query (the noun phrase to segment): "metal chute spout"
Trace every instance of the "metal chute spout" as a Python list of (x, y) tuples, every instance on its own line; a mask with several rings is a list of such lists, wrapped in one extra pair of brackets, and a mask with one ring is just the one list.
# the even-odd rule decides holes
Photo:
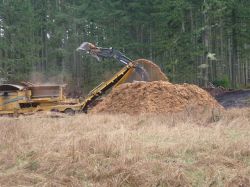
[(120, 62), (120, 63), (125, 64), (127, 65), (128, 63), (132, 61), (132, 60), (125, 56), (124, 54), (117, 50), (112, 48), (113, 47), (107, 48), (97, 47), (93, 44), (88, 42), (83, 42), (77, 49), (77, 51), (82, 51), (89, 54), (95, 58), (99, 61), (102, 59), (109, 58), (113, 58)]
[(81, 50), (85, 52), (89, 53), (92, 51), (90, 50), (97, 49), (97, 47), (93, 44), (88, 42), (84, 42), (75, 50), (80, 51)]
[(100, 53), (100, 49), (93, 44), (88, 42), (84, 42), (75, 50), (80, 51), (82, 51), (88, 54), (89, 54), (95, 58), (99, 61), (101, 60), (99, 56), (98, 55), (99, 51)]

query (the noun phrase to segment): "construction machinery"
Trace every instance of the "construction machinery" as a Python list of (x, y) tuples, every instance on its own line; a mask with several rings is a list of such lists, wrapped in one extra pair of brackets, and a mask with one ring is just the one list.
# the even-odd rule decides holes
[(0, 115), (5, 114), (9, 114), (16, 115), (20, 114), (33, 113), (39, 111), (53, 111), (62, 112), (70, 114), (73, 114), (80, 111), (87, 112), (88, 109), (98, 97), (102, 96), (105, 92), (111, 88), (120, 84), (124, 83), (134, 71), (141, 75), (143, 80), (147, 80), (147, 73), (143, 68), (136, 64), (130, 59), (120, 52), (112, 48), (101, 48), (85, 41), (81, 46), (77, 48), (78, 51), (82, 51), (94, 57), (99, 61), (105, 58), (114, 58), (119, 62), (125, 65), (121, 70), (108, 80), (102, 83), (92, 90), (83, 101), (79, 101), (71, 102), (64, 96), (63, 91), (64, 85), (36, 85), (29, 83), (24, 84), (26, 85), (14, 85), (8, 84), (0, 85)]
[(107, 81), (103, 82), (98, 86), (92, 90), (81, 104), (81, 110), (86, 112), (88, 108), (96, 99), (102, 95), (108, 90), (113, 87), (117, 86), (127, 81), (133, 72), (136, 72), (141, 78), (141, 80), (148, 80), (148, 75), (146, 71), (143, 67), (138, 64), (137, 64), (132, 60), (124, 55), (124, 54), (117, 50), (112, 48), (106, 48), (96, 47), (93, 43), (83, 42), (77, 49), (77, 51), (82, 51), (87, 54), (89, 54), (95, 58), (99, 61), (103, 59), (109, 58), (113, 58), (117, 60), (119, 62), (126, 65), (123, 68)]
[[(63, 92), (65, 85), (37, 85), (25, 82), (20, 85), (10, 84), (4, 84), (0, 85), (0, 115), (5, 115), (5, 114), (17, 116), (19, 114), (23, 114), (32, 113), (40, 111), (53, 111), (68, 112), (71, 107), (77, 104), (77, 101), (69, 100), (65, 98), (64, 92)], [(54, 107), (58, 105), (60, 107)]]

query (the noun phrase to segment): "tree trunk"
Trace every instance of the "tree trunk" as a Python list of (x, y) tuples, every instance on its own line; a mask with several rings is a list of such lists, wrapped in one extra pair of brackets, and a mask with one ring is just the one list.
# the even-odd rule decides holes
[(238, 45), (237, 40), (237, 24), (236, 26), (237, 20), (237, 12), (236, 8), (233, 8), (231, 17), (232, 21), (232, 58), (231, 56), (232, 60), (231, 59), (232, 67), (231, 66), (232, 73), (232, 85), (235, 89), (237, 82), (237, 68), (238, 54), (237, 49)]

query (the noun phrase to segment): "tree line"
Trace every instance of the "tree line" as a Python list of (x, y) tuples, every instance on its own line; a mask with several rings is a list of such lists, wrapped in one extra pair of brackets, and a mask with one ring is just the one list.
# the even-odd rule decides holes
[(144, 58), (151, 60), (160, 66), (172, 82), (180, 83), (185, 82), (206, 86), (211, 82), (216, 85), (237, 88), (250, 86), (250, 2), (246, 0), (136, 0), (12, 0), (0, 0), (0, 82), (18, 82), (22, 80), (67, 83), (74, 89), (86, 92), (94, 86), (108, 78), (122, 66), (111, 59), (103, 62), (96, 62), (96, 60), (81, 54), (75, 50), (83, 41), (88, 41), (103, 47), (114, 47), (133, 59)]

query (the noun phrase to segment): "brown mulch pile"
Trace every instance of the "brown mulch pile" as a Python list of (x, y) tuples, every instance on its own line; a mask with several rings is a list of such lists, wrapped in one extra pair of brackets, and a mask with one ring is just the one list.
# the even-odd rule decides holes
[(204, 90), (195, 85), (185, 84), (172, 84), (166, 81), (159, 81), (147, 82), (139, 81), (141, 82), (127, 83), (123, 84), (113, 89), (104, 99), (104, 100), (94, 107), (92, 110), (93, 113), (98, 113), (102, 112), (107, 113), (125, 113), (135, 115), (133, 114), (152, 113), (166, 113), (179, 112), (192, 109), (196, 112), (200, 112), (209, 109), (218, 108), (218, 109), (222, 108), (212, 96)]
[(158, 66), (154, 63), (148, 60), (144, 59), (139, 59), (134, 61), (133, 62), (133, 63), (140, 67), (144, 72), (145, 76), (144, 75), (144, 79), (142, 79), (140, 72), (134, 71), (130, 77), (126, 82), (141, 81), (145, 81), (149, 82), (162, 80), (163, 81), (168, 81), (168, 79), (166, 75), (162, 72), (159, 66)]

